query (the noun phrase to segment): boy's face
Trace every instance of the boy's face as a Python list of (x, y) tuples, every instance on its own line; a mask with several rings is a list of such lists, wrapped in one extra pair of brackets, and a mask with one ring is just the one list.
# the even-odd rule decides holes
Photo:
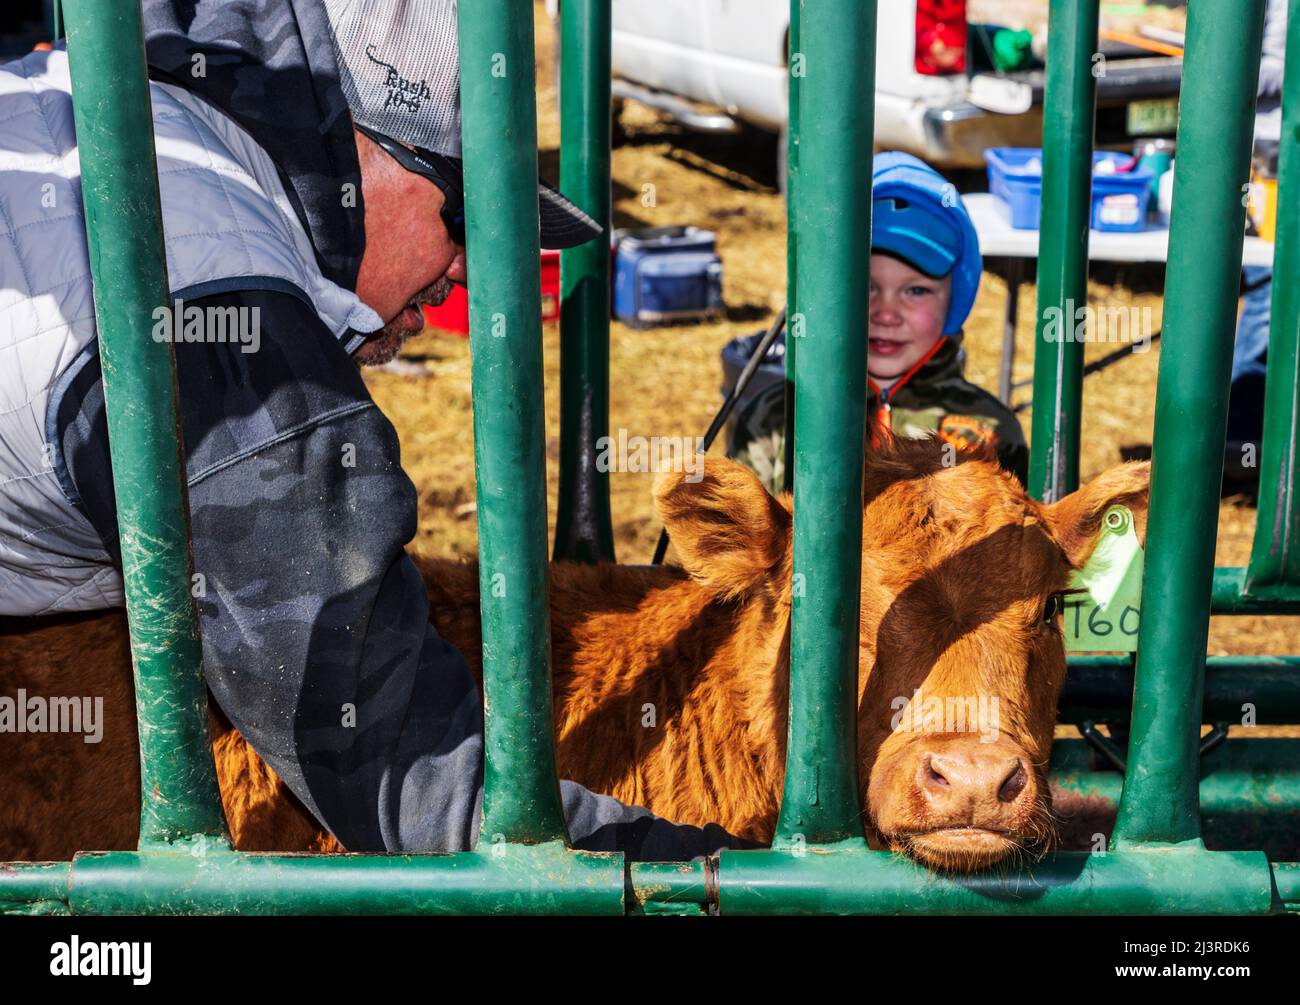
[(931, 349), (941, 336), (951, 297), (951, 275), (938, 280), (929, 277), (894, 257), (883, 254), (871, 254), (868, 346), (869, 350), (868, 374), (879, 384), (887, 387), (908, 371)]

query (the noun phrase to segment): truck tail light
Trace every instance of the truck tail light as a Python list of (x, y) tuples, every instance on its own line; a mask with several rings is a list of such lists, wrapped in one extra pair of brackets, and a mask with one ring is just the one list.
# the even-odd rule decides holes
[(966, 72), (966, 57), (967, 39), (966, 0), (917, 0), (916, 20), (915, 69), (917, 73), (928, 75), (944, 75)]

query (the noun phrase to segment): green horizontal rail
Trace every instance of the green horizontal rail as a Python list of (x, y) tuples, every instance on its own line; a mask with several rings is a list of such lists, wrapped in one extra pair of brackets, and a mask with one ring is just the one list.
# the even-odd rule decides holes
[[(1242, 738), (1232, 737), (1200, 757), (1198, 795), (1205, 846), (1218, 850), (1261, 850), (1272, 860), (1300, 859), (1300, 740), (1269, 737)], [(1123, 780), (1118, 772), (1102, 765), (1090, 747), (1083, 739), (1060, 739), (1053, 745), (1049, 774), (1059, 813), (1087, 815), (1081, 820), (1065, 821), (1066, 829), (1079, 841), (1081, 825), (1096, 829), (1081, 835), (1084, 841), (1109, 829), (1118, 810)], [(1081, 796), (1085, 802), (1067, 804), (1060, 796)]]
[(1204, 914), (1264, 915), (1284, 909), (1274, 898), (1270, 863), (1260, 852), (1209, 852), (1195, 848), (1127, 851), (1104, 854), (1063, 853), (1044, 860), (1023, 871), (951, 877), (919, 869), (914, 862), (887, 852), (866, 851), (851, 843), (807, 849), (799, 854), (789, 851), (724, 851), (721, 855), (719, 913), (723, 915), (778, 914), (1000, 915), (1111, 914), (1197, 915)]
[(0, 914), (67, 914), (70, 879), (70, 862), (39, 863), (11, 862), (0, 864)]
[(706, 905), (716, 901), (716, 890), (710, 882), (710, 870), (716, 879), (716, 858), (708, 864), (701, 861), (687, 863), (635, 862), (629, 865), (630, 888), (634, 899), (633, 913), (648, 915), (697, 915), (705, 912)]
[[(57, 867), (63, 872), (63, 896), (72, 913), (103, 915), (132, 914), (206, 914), (229, 915), (292, 914), (400, 915), (507, 914), (565, 914), (620, 915), (624, 913), (624, 866), (621, 854), (574, 853), (558, 842), (533, 845), (496, 845), (485, 851), (447, 855), (389, 856), (374, 855), (304, 856), (242, 854), (210, 849), (204, 853), (152, 852), (85, 853)], [(19, 879), (9, 883), (0, 872), (0, 914), (29, 890), (32, 900), (49, 901), (56, 884), (52, 873), (28, 880), (26, 892)]]
[(1266, 914), (1298, 909), (1300, 886), (1293, 863), (1270, 863), (1261, 852), (1211, 852), (1192, 847), (1052, 855), (1022, 871), (953, 876), (929, 872), (892, 853), (869, 851), (858, 841), (801, 850), (722, 852), (716, 897), (700, 879), (704, 869), (659, 866), (637, 869), (637, 901), (626, 908), (621, 856), (576, 855), (559, 845), (509, 846), (504, 854), (471, 853), (443, 856), (266, 856), (214, 852), (203, 858), (175, 852), (81, 854), (72, 862), (46, 865), (47, 874), (21, 885), (0, 870), (0, 914), (159, 915), (405, 915), (648, 914), (699, 915), (713, 906), (722, 915), (771, 914), (1017, 915), (1070, 914), (1123, 915)]
[(1289, 913), (1300, 913), (1300, 862), (1289, 861), (1273, 863), (1273, 876), (1277, 899)]
[[(1300, 722), (1300, 656), (1233, 657), (1210, 657), (1207, 661), (1204, 695), (1200, 721), (1240, 723), (1248, 707), (1255, 713), (1255, 724), (1290, 724)], [(1131, 657), (1124, 655), (1073, 655), (1067, 659), (1068, 674), (1058, 707), (1058, 720), (1065, 722), (1077, 722), (1089, 719), (1108, 721), (1128, 721), (1131, 712), (1134, 675)]]

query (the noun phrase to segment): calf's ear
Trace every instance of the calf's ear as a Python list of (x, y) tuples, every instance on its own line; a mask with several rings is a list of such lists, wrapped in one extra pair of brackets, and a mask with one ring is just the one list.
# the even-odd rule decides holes
[(656, 508), (683, 565), (692, 578), (726, 598), (737, 597), (776, 572), (788, 551), (791, 521), (790, 512), (766, 491), (750, 469), (729, 460), (707, 458), (692, 472), (664, 472), (657, 477), (654, 488)]
[(1039, 511), (1049, 532), (1074, 568), (1081, 568), (1090, 556), (1097, 541), (1105, 511), (1112, 505), (1121, 504), (1132, 510), (1138, 540), (1145, 545), (1150, 473), (1150, 462), (1124, 464), (1108, 470), (1077, 490), (1053, 504), (1040, 504)]

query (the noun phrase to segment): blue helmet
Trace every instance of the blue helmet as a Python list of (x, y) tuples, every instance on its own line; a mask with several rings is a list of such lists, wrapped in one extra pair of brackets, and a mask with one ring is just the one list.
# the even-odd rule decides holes
[(901, 258), (934, 279), (952, 275), (951, 301), (942, 334), (952, 335), (960, 330), (975, 302), (983, 267), (978, 238), (964, 205), (954, 186), (921, 160), (904, 152), (885, 152), (873, 157), (872, 250), (887, 252)]

